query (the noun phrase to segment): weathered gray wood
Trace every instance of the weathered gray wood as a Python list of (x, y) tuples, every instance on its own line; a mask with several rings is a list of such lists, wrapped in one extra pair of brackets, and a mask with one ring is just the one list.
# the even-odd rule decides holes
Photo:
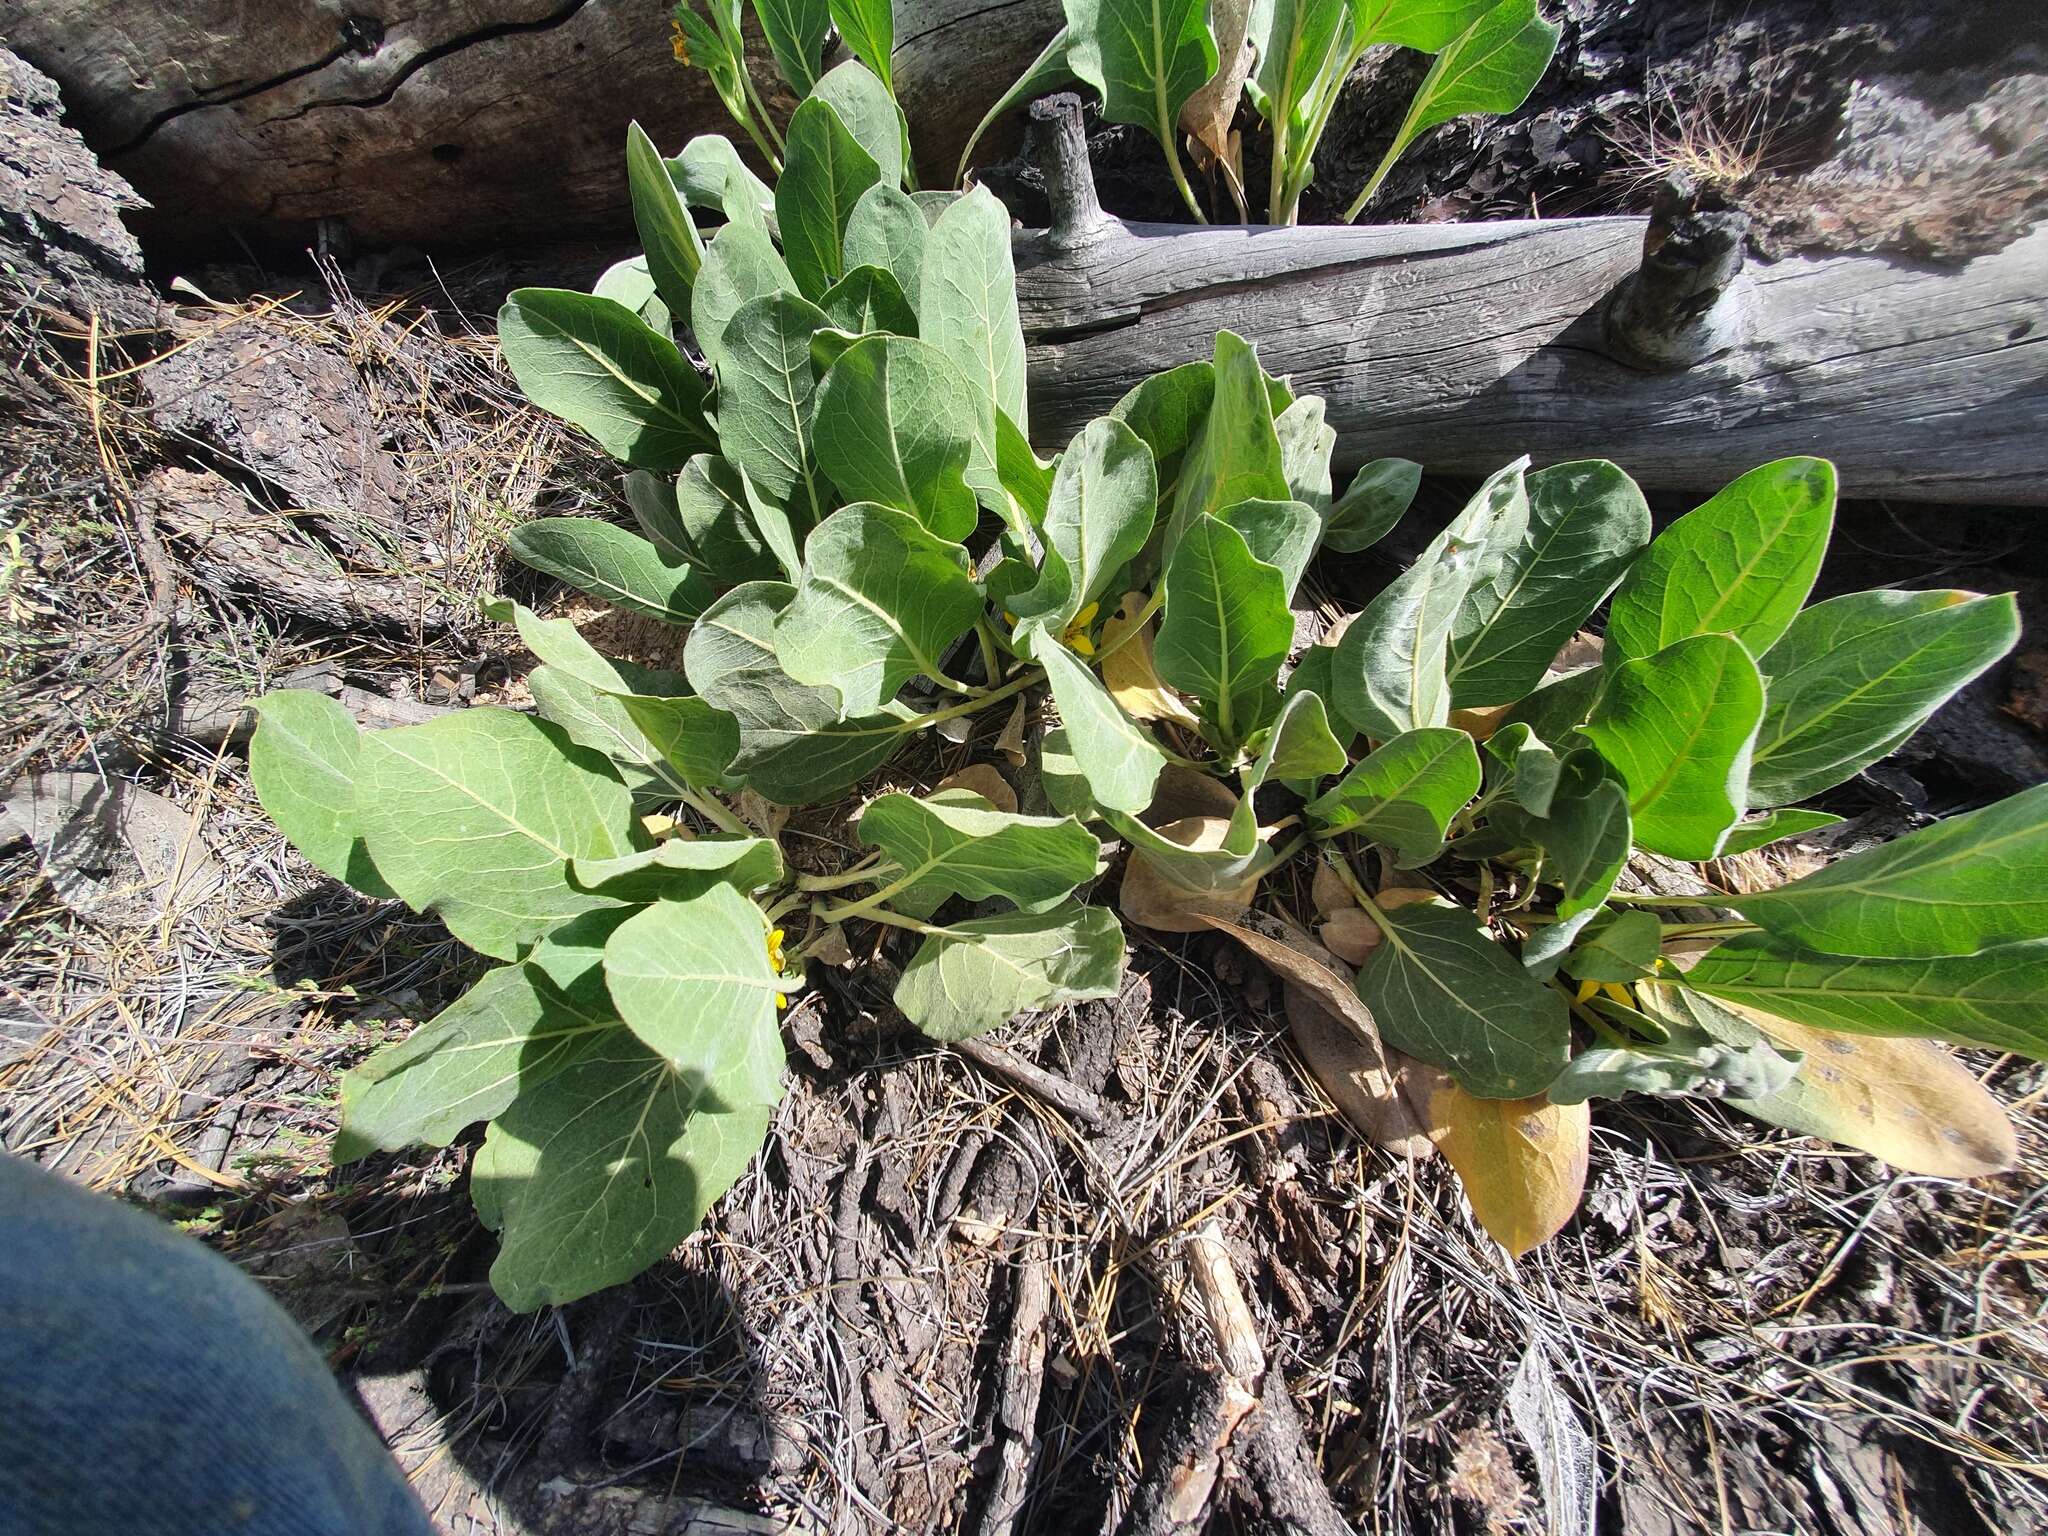
[(1395, 453), (1444, 471), (1484, 473), (1525, 451), (1541, 463), (1595, 455), (1616, 459), (1648, 486), (1706, 490), (1774, 456), (1815, 452), (1838, 462), (1844, 493), (1927, 501), (2048, 505), (2042, 436), (2048, 401), (2048, 225), (1957, 267), (1934, 267), (1878, 255), (1796, 256), (1746, 267), (1725, 301), (1738, 305), (1736, 346), (1686, 370), (1651, 373), (1624, 366), (1605, 352), (1597, 311), (1640, 261), (1645, 220), (1604, 218), (1353, 229), (1128, 227), (1073, 255), (1052, 255), (1034, 233), (1018, 237), (1019, 294), (1030, 353), (1034, 435), (1056, 445), (1150, 373), (1211, 354), (1215, 331), (1228, 328), (1256, 340), (1265, 367), (1326, 398), (1341, 466)]
[[(220, 244), (225, 230), (303, 241), (330, 218), (362, 241), (439, 243), (535, 240), (632, 227), (622, 156), (627, 123), (636, 118), (671, 153), (694, 133), (722, 132), (743, 143), (701, 70), (680, 68), (670, 53), (667, 0), (184, 0), (11, 0), (4, 15), (9, 44), (63, 87), (66, 107), (110, 170), (128, 178), (156, 206), (137, 225), (147, 236)], [(968, 0), (898, 0), (896, 70), (929, 177), (948, 175), (967, 132), (1059, 26), (1057, 0), (1010, 0), (991, 9)], [(750, 20), (749, 63), (756, 85), (780, 120), (794, 106)]]

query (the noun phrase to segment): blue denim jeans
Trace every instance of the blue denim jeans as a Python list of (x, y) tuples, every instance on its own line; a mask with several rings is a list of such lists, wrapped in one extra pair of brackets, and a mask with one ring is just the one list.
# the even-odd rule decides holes
[(255, 1283), (206, 1247), (143, 1213), (95, 1195), (20, 1159), (0, 1155), (0, 1429), (0, 1536), (432, 1536), (433, 1528), (381, 1441), (344, 1396), (306, 1335)]

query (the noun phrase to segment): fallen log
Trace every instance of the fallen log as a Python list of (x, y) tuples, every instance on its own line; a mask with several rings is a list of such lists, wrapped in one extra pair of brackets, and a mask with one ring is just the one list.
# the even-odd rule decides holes
[(1751, 466), (1791, 453), (1817, 453), (1837, 461), (1844, 494), (1937, 502), (2048, 505), (2041, 439), (2048, 398), (2048, 226), (2038, 227), (1997, 251), (1947, 269), (1877, 254), (1798, 255), (1742, 268), (1718, 300), (1724, 343), (1693, 365), (1656, 369), (1628, 365), (1602, 309), (1641, 266), (1647, 220), (1613, 217), (1369, 228), (1212, 228), (1114, 224), (1075, 250), (1052, 250), (1056, 237), (1030, 232), (1017, 239), (1019, 297), (1030, 354), (1034, 436), (1044, 448), (1063, 442), (1148, 374), (1210, 355), (1219, 328), (1255, 338), (1265, 368), (1326, 399), (1342, 468), (1386, 454), (1416, 459), (1434, 471), (1485, 474), (1522, 451), (1543, 463), (1597, 455), (1622, 463), (1647, 486), (1709, 491)]
[(1541, 463), (1607, 456), (1653, 487), (1707, 491), (1772, 458), (1810, 452), (1836, 460), (1844, 493), (1927, 501), (2048, 505), (2037, 437), (2048, 414), (2048, 353), (2037, 334), (2048, 293), (2048, 224), (2035, 227), (1999, 248), (1948, 268), (1877, 253), (1802, 255), (1745, 265), (1749, 216), (1675, 172), (1660, 186), (1653, 216), (1509, 221), (1481, 225), (1283, 228), (1127, 224), (1103, 214), (1094, 191), (1077, 96), (1059, 93), (1032, 103), (1029, 145), (1043, 172), (1051, 224), (1014, 240), (1039, 446), (1058, 446), (1150, 374), (1210, 356), (1218, 330), (1253, 338), (1265, 369), (1324, 399), (1341, 470), (1387, 454), (1419, 460), (1433, 470), (1485, 474), (1524, 451)]

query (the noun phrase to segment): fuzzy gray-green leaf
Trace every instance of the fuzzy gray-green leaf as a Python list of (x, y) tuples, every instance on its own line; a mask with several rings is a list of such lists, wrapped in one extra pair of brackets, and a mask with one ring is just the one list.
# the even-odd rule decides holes
[(927, 936), (905, 969), (894, 996), (898, 1008), (927, 1035), (939, 1040), (965, 1040), (1026, 1011), (1070, 1002), (1118, 995), (1124, 946), (1121, 927), (1111, 910), (1069, 902), (1044, 913), (1019, 913), (967, 921)]

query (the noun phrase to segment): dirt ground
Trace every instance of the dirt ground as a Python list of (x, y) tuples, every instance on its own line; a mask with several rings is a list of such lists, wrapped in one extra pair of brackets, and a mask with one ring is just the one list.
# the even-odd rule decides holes
[[(1969, 1056), (2021, 1127), (2021, 1167), (1969, 1185), (1911, 1176), (1694, 1102), (1599, 1103), (1585, 1208), (1558, 1239), (1516, 1264), (1477, 1230), (1445, 1165), (1396, 1159), (1355, 1136), (1289, 1048), (1277, 986), (1224, 939), (1135, 937), (1123, 997), (1009, 1025), (990, 1040), (1084, 1091), (1079, 1110), (1056, 1108), (1002, 1061), (925, 1043), (890, 1008), (891, 948), (818, 973), (787, 1017), (792, 1073), (764, 1155), (668, 1263), (564, 1310), (513, 1316), (484, 1283), (492, 1248), (466, 1198), (473, 1144), (335, 1169), (328, 1158), (339, 1073), (455, 995), (475, 964), (436, 924), (338, 888), (288, 850), (257, 807), (240, 750), (239, 701), (282, 680), (326, 688), (386, 722), (517, 695), (527, 658), (473, 606), (490, 590), (561, 602), (500, 561), (502, 530), (538, 512), (621, 511), (604, 466), (518, 399), (476, 324), (506, 269), (364, 271), (364, 300), (332, 269), (253, 301), (247, 274), (199, 271), (171, 351), (22, 307), (4, 319), (18, 378), (0, 425), (0, 783), (62, 771), (80, 813), (67, 843), (35, 824), (0, 850), (0, 1142), (162, 1214), (243, 1264), (313, 1331), (448, 1532), (1030, 1531), (1135, 1528), (1177, 1435), (1216, 1406), (1218, 1258), (1241, 1285), (1267, 1410), (1298, 1417), (1311, 1468), (1360, 1531), (1565, 1531), (1590, 1500), (1610, 1531), (2022, 1532), (2047, 1528), (2048, 1074), (2027, 1061)], [(1839, 793), (1860, 837), (2043, 778), (2044, 654), (2032, 643), (1907, 750)], [(2048, 567), (2009, 515), (1846, 508), (1825, 584), (2020, 585), (2038, 631)], [(1211, 1529), (1287, 1529), (1250, 1479), (1218, 1501)], [(891, 771), (920, 783), (995, 752), (977, 737)], [(1364, 559), (1321, 568), (1322, 591), (1355, 599), (1386, 572)], [(821, 866), (846, 842), (829, 816), (797, 830)], [(1417, 527), (1461, 492), (1432, 482)]]

